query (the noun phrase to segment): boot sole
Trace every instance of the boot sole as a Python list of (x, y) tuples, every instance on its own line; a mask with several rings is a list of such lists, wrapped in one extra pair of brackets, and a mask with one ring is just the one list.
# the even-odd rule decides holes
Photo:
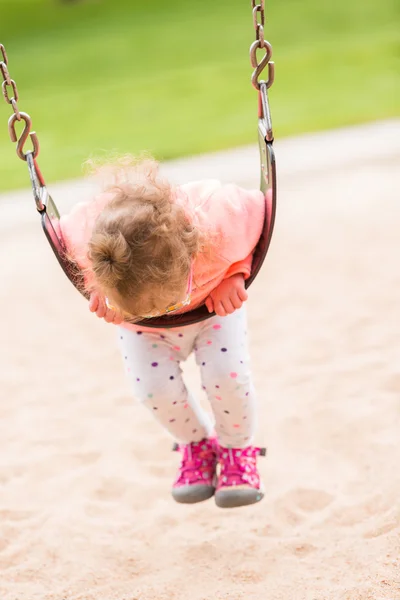
[(247, 489), (238, 490), (220, 491), (215, 493), (215, 503), (220, 508), (235, 508), (243, 506), (248, 506), (260, 502), (264, 498), (264, 494), (261, 490)]
[(172, 489), (172, 496), (174, 500), (178, 503), (185, 504), (193, 504), (205, 501), (213, 497), (215, 493), (215, 488), (210, 486), (202, 485), (192, 485), (188, 486), (182, 486)]

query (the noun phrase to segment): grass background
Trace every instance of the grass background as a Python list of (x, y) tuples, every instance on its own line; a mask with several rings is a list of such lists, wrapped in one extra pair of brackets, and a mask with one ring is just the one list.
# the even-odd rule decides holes
[[(10, 75), (16, 80), (20, 95), (19, 108), (30, 114), (41, 144), (40, 165), (48, 182), (82, 175), (82, 162), (90, 156), (112, 151), (137, 153), (148, 149), (160, 160), (256, 142), (256, 93), (251, 86), (248, 48), (254, 38), (250, 0), (116, 0), (0, 0), (0, 41), (7, 47)], [(395, 116), (399, 112), (398, 53), (399, 9), (396, 1), (338, 0), (334, 3), (317, 0), (267, 0), (267, 20), (266, 37), (272, 44), (277, 76), (270, 94), (275, 137), (279, 137)], [(0, 190), (28, 185), (27, 169), (16, 156), (8, 136), (7, 123), (11, 108), (0, 101)]]

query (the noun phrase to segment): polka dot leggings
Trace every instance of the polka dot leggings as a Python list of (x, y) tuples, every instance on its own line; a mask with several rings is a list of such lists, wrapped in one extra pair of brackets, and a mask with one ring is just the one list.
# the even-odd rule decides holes
[[(213, 317), (203, 322), (181, 328), (146, 331), (135, 331), (119, 328), (119, 343), (128, 376), (132, 385), (134, 395), (152, 412), (154, 416), (177, 441), (186, 443), (198, 441), (208, 436), (214, 429), (222, 446), (243, 447), (252, 443), (256, 421), (255, 394), (251, 377), (247, 339), (247, 328), (245, 307), (226, 317)], [(214, 423), (185, 386), (180, 365), (193, 351), (200, 369), (203, 388), (207, 394), (214, 417)]]

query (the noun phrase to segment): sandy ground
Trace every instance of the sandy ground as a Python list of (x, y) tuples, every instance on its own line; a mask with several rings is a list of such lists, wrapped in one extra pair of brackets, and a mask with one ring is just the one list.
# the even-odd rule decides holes
[[(45, 241), (28, 191), (10, 194), (0, 200), (1, 298), (0, 499), (0, 600), (400, 600), (400, 343), (399, 194), (400, 120), (275, 143), (279, 170), (279, 207), (275, 235), (266, 265), (252, 290), (249, 306), (254, 372), (260, 400), (259, 442), (269, 445), (269, 457), (260, 464), (267, 490), (265, 501), (254, 507), (221, 512), (212, 502), (186, 508), (173, 503), (168, 494), (178, 457), (170, 452), (170, 440), (131, 397), (114, 341), (115, 330), (94, 318), (60, 271)], [(169, 164), (165, 169), (177, 180), (218, 175), (252, 187), (258, 183), (255, 147)], [(63, 208), (86, 193), (88, 184), (76, 182), (50, 187)], [(185, 371), (194, 388), (199, 386), (195, 367), (190, 360)]]

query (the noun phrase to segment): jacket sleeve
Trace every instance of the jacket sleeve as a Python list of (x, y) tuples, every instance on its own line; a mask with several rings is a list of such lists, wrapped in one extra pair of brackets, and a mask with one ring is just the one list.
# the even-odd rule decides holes
[(228, 270), (226, 274), (226, 278), (230, 277), (237, 274), (243, 274), (245, 280), (250, 277), (251, 272), (253, 256), (251, 252), (246, 259), (237, 262), (231, 265)]
[(88, 248), (94, 225), (97, 217), (105, 205), (108, 199), (107, 194), (103, 194), (87, 202), (77, 203), (72, 209), (69, 214), (63, 215), (60, 220), (60, 228), (64, 243), (69, 257), (81, 270), (84, 277), (85, 285), (89, 293), (95, 286), (94, 277), (88, 255)]
[(258, 190), (246, 190), (234, 184), (221, 186), (212, 193), (208, 200), (208, 214), (211, 228), (215, 227), (217, 231), (219, 240), (216, 250), (221, 258), (229, 264), (224, 278), (240, 273), (247, 279), (251, 273), (253, 253), (261, 235), (264, 222), (265, 208), (265, 201), (263, 193)]

